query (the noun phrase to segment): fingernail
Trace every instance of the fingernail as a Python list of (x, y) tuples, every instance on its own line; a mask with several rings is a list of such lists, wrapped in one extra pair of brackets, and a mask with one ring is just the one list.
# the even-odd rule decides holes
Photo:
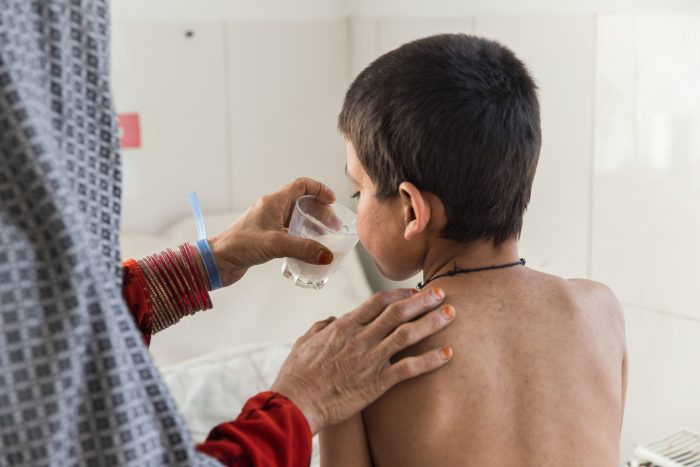
[(453, 350), (449, 347), (444, 347), (439, 350), (440, 357), (444, 360), (446, 360), (446, 361), (451, 359), (453, 355)]
[(333, 260), (333, 254), (327, 250), (323, 250), (319, 253), (318, 258), (318, 263), (322, 265), (326, 265), (330, 264)]
[(451, 321), (455, 316), (455, 308), (450, 305), (446, 305), (441, 309), (441, 313), (446, 320)]
[(430, 292), (433, 298), (438, 301), (443, 299), (444, 297), (444, 291), (440, 288), (432, 288)]

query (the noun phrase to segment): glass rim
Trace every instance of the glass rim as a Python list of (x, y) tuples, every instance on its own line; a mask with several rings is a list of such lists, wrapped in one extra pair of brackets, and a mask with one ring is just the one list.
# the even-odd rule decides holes
[[(294, 210), (296, 210), (306, 219), (325, 230), (333, 234), (347, 236), (357, 236), (356, 227), (354, 232), (344, 232), (333, 230), (317, 219), (303, 211), (299, 205), (299, 201), (303, 199), (314, 198), (320, 198), (316, 195), (303, 195), (295, 200)], [(335, 201), (331, 203), (321, 203), (329, 206), (340, 207), (345, 211), (351, 213), (356, 218), (356, 213), (349, 208)], [(343, 225), (347, 225), (344, 222)]]

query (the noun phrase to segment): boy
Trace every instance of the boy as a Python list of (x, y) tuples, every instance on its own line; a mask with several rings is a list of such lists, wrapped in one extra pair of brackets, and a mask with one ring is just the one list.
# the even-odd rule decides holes
[(358, 196), (358, 229), (361, 240), (383, 274), (394, 280), (406, 279), (422, 269), (425, 284), (445, 291), (449, 304), (443, 313), (459, 315), (453, 325), (394, 358), (405, 358), (445, 344), (455, 350), (452, 362), (441, 371), (399, 385), (354, 419), (321, 433), (323, 467), (383, 466), (616, 466), (626, 386), (626, 359), (623, 313), (612, 291), (600, 284), (585, 280), (566, 280), (527, 268), (519, 258), (517, 246), (542, 141), (536, 87), (524, 64), (508, 49), (495, 42), (467, 35), (439, 35), (411, 42), (377, 59), (356, 78), (347, 93), (338, 126), (347, 139), (347, 173)]

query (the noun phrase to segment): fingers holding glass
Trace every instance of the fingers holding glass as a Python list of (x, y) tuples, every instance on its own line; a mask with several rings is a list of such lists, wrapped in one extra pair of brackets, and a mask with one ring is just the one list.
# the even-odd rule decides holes
[(316, 241), (326, 247), (332, 254), (332, 261), (328, 264), (313, 264), (290, 257), (285, 258), (282, 270), (283, 276), (293, 280), (295, 284), (302, 287), (318, 289), (322, 288), (338, 267), (345, 256), (357, 243), (359, 238), (355, 229), (356, 216), (351, 210), (337, 203), (328, 204), (320, 201), (318, 197), (310, 195), (300, 197), (296, 202), (287, 233), (294, 237), (299, 237)]

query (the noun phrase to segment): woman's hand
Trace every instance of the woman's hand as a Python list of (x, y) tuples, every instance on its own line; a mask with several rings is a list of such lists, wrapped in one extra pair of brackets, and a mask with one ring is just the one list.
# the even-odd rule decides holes
[(323, 201), (330, 203), (335, 201), (335, 195), (330, 189), (321, 183), (307, 178), (300, 178), (275, 193), (263, 197), (257, 201), (232, 225), (224, 231), (208, 239), (211, 246), (222, 281), (222, 286), (227, 286), (239, 280), (250, 267), (264, 263), (275, 258), (290, 257), (312, 264), (331, 264), (334, 255), (321, 244), (315, 241), (288, 235), (287, 230), (296, 199), (305, 195), (316, 195)]
[(272, 386), (272, 390), (283, 394), (296, 404), (305, 415), (314, 434), (330, 424), (336, 424), (359, 412), (397, 383), (436, 369), (449, 361), (453, 352), (448, 348), (436, 349), (419, 356), (404, 358), (394, 363), (389, 362), (392, 356), (440, 330), (450, 323), (456, 313), (450, 305), (437, 308), (444, 299), (444, 293), (437, 288), (419, 293), (405, 288), (376, 294), (358, 308), (338, 319), (332, 317), (313, 325), (309, 331), (296, 342)]

